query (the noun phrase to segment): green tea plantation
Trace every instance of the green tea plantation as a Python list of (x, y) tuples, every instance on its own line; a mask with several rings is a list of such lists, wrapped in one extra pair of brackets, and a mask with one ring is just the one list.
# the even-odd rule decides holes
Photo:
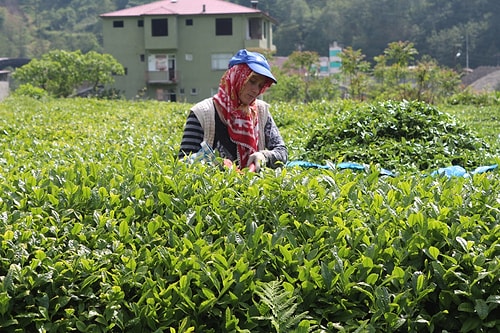
[[(177, 152), (190, 105), (149, 101), (115, 101), (10, 97), (0, 103), (0, 332), (216, 332), (500, 332), (500, 195), (499, 106), (463, 104), (436, 106), (407, 101), (367, 104), (344, 101), (272, 105), (272, 113), (289, 148), (290, 161), (308, 162), (254, 173), (176, 160)], [(458, 165), (466, 171), (460, 175), (449, 175), (435, 170)], [(363, 168), (339, 168), (347, 161)]]

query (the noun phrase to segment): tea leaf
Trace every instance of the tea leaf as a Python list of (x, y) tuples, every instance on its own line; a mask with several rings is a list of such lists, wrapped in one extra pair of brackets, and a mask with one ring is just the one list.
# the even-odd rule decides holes
[(123, 220), (119, 225), (119, 233), (120, 237), (125, 238), (129, 236), (129, 226), (127, 221), (125, 220)]

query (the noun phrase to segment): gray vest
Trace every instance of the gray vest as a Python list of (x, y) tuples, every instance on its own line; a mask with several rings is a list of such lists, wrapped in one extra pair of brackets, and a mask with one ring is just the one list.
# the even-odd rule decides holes
[[(204, 131), (204, 141), (212, 147), (214, 146), (215, 134), (215, 112), (216, 112), (212, 96), (198, 103), (190, 109), (193, 111), (200, 123)], [(265, 133), (264, 129), (269, 115), (269, 104), (257, 98), (256, 103), (258, 107), (259, 138), (258, 150), (260, 151), (265, 149)]]

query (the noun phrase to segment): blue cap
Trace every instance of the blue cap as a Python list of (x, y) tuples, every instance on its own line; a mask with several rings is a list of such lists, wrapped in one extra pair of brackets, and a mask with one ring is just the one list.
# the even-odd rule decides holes
[(246, 49), (242, 49), (235, 54), (231, 59), (229, 63), (229, 69), (235, 65), (244, 63), (248, 65), (253, 71), (259, 74), (267, 77), (274, 81), (275, 84), (277, 81), (271, 72), (270, 67), (268, 63), (266, 58), (260, 53), (247, 51)]

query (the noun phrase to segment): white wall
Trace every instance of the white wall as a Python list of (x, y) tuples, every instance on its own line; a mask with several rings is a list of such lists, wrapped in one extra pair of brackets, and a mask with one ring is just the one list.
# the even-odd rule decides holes
[(9, 82), (7, 81), (0, 81), (0, 101), (1, 101), (6, 98), (9, 94)]

